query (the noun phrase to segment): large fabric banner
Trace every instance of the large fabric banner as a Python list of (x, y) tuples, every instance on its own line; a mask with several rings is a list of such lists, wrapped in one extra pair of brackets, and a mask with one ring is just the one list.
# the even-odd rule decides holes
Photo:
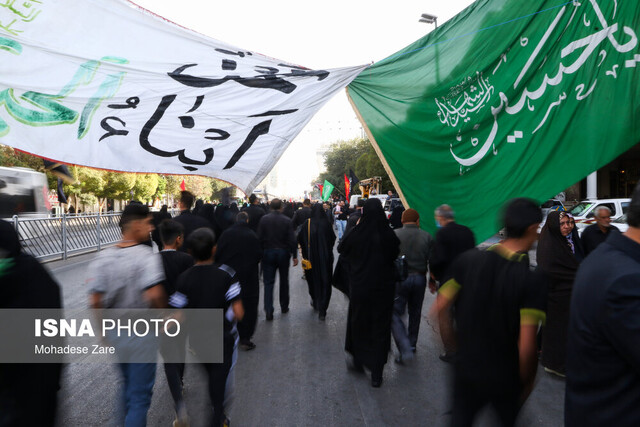
[[(640, 141), (640, 112), (639, 95), (640, 50), (637, 37), (640, 30), (640, 3), (636, 0), (525, 1), (507, 0), (479, 0), (457, 16), (422, 39), (364, 71), (348, 88), (350, 97), (405, 201), (423, 215), (430, 217), (435, 207), (446, 202), (456, 211), (459, 222), (471, 227), (480, 241), (497, 232), (499, 211), (505, 201), (516, 196), (527, 196), (542, 201), (570, 186), (630, 148)], [(431, 221), (421, 221), (432, 231)]]
[(249, 193), (273, 167), (289, 144), (321, 106), (360, 72), (362, 67), (322, 70), (312, 70), (219, 42), (173, 24), (124, 0), (0, 0), (0, 143), (50, 159), (80, 165), (122, 171), (205, 175), (222, 179)]

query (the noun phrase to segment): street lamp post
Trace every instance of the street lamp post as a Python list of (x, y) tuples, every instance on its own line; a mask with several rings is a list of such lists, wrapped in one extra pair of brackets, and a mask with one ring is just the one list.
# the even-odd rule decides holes
[(435, 28), (437, 28), (437, 16), (429, 14), (423, 13), (420, 18), (419, 22), (424, 23), (431, 24), (435, 24)]
[[(425, 13), (424, 12), (418, 22), (429, 24), (434, 24), (437, 30), (437, 16)], [(436, 43), (435, 48), (436, 70), (436, 81), (438, 85), (440, 83), (439, 70), (439, 56), (438, 47)]]

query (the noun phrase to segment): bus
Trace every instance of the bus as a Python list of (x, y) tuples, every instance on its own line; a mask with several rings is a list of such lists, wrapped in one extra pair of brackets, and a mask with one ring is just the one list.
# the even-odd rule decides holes
[(31, 169), (18, 167), (11, 168), (7, 167), (0, 167), (0, 218), (10, 218), (16, 215), (35, 215), (40, 216), (49, 214), (50, 206), (48, 198), (48, 186), (47, 179), (45, 174)]

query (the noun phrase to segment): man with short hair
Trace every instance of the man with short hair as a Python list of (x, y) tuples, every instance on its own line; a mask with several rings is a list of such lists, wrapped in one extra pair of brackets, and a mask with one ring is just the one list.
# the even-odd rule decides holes
[[(177, 307), (176, 301), (177, 281), (180, 274), (187, 270), (195, 264), (192, 256), (179, 250), (184, 240), (184, 229), (180, 223), (171, 219), (165, 219), (159, 225), (159, 234), (163, 248), (160, 253), (162, 259), (165, 276), (163, 283), (170, 307)], [(172, 363), (164, 362), (165, 374), (171, 395), (174, 401), (174, 407), (176, 414), (175, 426), (186, 425), (188, 421), (186, 406), (183, 399), (183, 387), (184, 363)], [(186, 351), (186, 341), (179, 345), (171, 345), (161, 339), (160, 347), (162, 356), (175, 360), (184, 360)]]
[(596, 223), (586, 227), (582, 234), (581, 239), (585, 255), (586, 256), (607, 239), (610, 234), (619, 234), (620, 232), (617, 227), (611, 225), (611, 210), (605, 206), (598, 206), (595, 210), (594, 218), (596, 219)]
[[(214, 262), (215, 235), (210, 228), (201, 228), (194, 231), (190, 237), (190, 242), (191, 251), (195, 261), (195, 265), (180, 275), (177, 286), (182, 307), (188, 309), (222, 309), (225, 314), (223, 318), (223, 363), (201, 363), (208, 375), (208, 388), (213, 411), (213, 418), (211, 425), (220, 427), (227, 418), (225, 414), (225, 392), (227, 388), (227, 381), (232, 365), (234, 349), (234, 321), (242, 319), (244, 314), (240, 296), (241, 290), (234, 270), (229, 266)], [(196, 358), (210, 356), (209, 340), (212, 335), (211, 327), (206, 324), (191, 322), (188, 327), (189, 331), (189, 343), (195, 354)]]
[(297, 245), (291, 220), (282, 213), (282, 201), (276, 198), (271, 201), (271, 212), (261, 218), (258, 228), (258, 235), (263, 251), (262, 263), (264, 283), (264, 308), (268, 322), (273, 320), (273, 294), (276, 272), (278, 270), (280, 279), (279, 290), (279, 296), (281, 311), (285, 315), (289, 310), (289, 282), (288, 278), (290, 257), (293, 257), (293, 266), (298, 265), (297, 252)]
[(250, 205), (245, 210), (249, 216), (249, 226), (253, 231), (257, 233), (259, 223), (261, 218), (266, 214), (264, 209), (260, 205), (258, 197), (254, 194), (250, 194), (249, 201)]
[[(120, 222), (122, 233), (122, 240), (116, 245), (98, 253), (93, 262), (89, 265), (87, 281), (90, 297), (90, 306), (95, 309), (108, 308), (162, 308), (166, 306), (166, 297), (162, 284), (164, 277), (161, 257), (148, 246), (141, 244), (147, 241), (153, 228), (152, 219), (147, 206), (131, 202), (123, 211)], [(119, 367), (124, 378), (124, 386), (123, 390), (125, 403), (124, 426), (145, 426), (147, 415), (151, 400), (156, 371), (156, 363), (120, 363)], [(156, 354), (156, 347), (147, 341), (142, 344), (138, 341), (113, 342), (118, 354), (132, 354), (139, 351)]]
[[(475, 247), (475, 238), (472, 231), (467, 227), (456, 223), (454, 210), (448, 205), (444, 204), (436, 209), (434, 214), (436, 223), (438, 230), (435, 237), (435, 241), (430, 259), (430, 273), (433, 279), (440, 285), (444, 284), (452, 277), (454, 272), (452, 266), (456, 258), (464, 252)], [(443, 362), (452, 362), (454, 355), (453, 350), (447, 342), (443, 342), (445, 350), (439, 357)], [(435, 282), (430, 281), (430, 287), (434, 293), (437, 286)]]
[(218, 241), (215, 259), (217, 263), (229, 265), (235, 270), (241, 287), (241, 298), (244, 309), (244, 318), (238, 323), (239, 343), (241, 349), (246, 351), (254, 349), (255, 345), (251, 340), (255, 330), (257, 320), (259, 299), (259, 264), (263, 254), (259, 239), (255, 232), (248, 225), (249, 217), (246, 212), (240, 212), (236, 217), (236, 223), (222, 233)]
[(311, 202), (309, 198), (303, 200), (303, 207), (295, 212), (292, 221), (294, 229), (295, 231), (311, 217)]
[[(506, 239), (484, 251), (474, 249), (467, 251), (456, 259), (452, 276), (439, 290), (436, 304), (441, 332), (444, 342), (453, 342), (457, 350), (454, 366), (454, 388), (451, 426), (470, 426), (478, 412), (488, 404), (492, 404), (503, 426), (513, 426), (520, 408), (532, 390), (537, 368), (537, 330), (545, 320), (546, 287), (543, 277), (529, 268), (528, 252), (538, 238), (537, 228), (542, 220), (542, 213), (537, 203), (528, 199), (514, 199), (508, 203), (504, 212), (504, 223), (507, 233)], [(454, 331), (451, 309), (455, 303), (455, 327)]]
[[(395, 230), (396, 235), (400, 241), (400, 254), (406, 257), (409, 275), (406, 280), (397, 284), (392, 323), (392, 334), (399, 352), (396, 362), (401, 363), (409, 361), (413, 358), (417, 343), (423, 302), (426, 288), (426, 276), (432, 243), (431, 235), (419, 228), (419, 213), (415, 210), (410, 208), (405, 210), (402, 215), (402, 227)], [(408, 329), (406, 328), (402, 318), (408, 305)]]
[(640, 335), (640, 184), (635, 189), (627, 214), (628, 230), (624, 233), (610, 233), (606, 241), (598, 246), (585, 260), (578, 270), (572, 292), (567, 351), (567, 368), (565, 406), (565, 423), (568, 427), (579, 426), (640, 426), (640, 347), (638, 339)]
[(192, 193), (188, 191), (181, 191), (181, 194), (179, 202), (179, 207), (181, 211), (180, 215), (173, 219), (184, 227), (184, 235), (183, 244), (180, 249), (182, 252), (188, 252), (188, 237), (196, 229), (203, 227), (211, 228), (211, 224), (202, 217), (196, 215), (191, 212), (191, 208), (193, 205), (195, 199)]

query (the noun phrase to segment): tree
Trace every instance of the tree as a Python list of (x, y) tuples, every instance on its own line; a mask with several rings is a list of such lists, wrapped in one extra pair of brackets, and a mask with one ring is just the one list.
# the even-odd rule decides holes
[(211, 183), (212, 179), (207, 177), (190, 175), (184, 177), (185, 181), (186, 189), (194, 195), (196, 199), (200, 199), (210, 201), (213, 193), (213, 189)]
[(136, 200), (148, 203), (152, 201), (153, 197), (157, 190), (158, 186), (158, 174), (136, 174), (135, 177), (135, 182), (132, 188), (133, 194), (133, 198)]
[(165, 194), (167, 194), (167, 181), (166, 177), (162, 175), (158, 175), (158, 183), (156, 191), (154, 195), (153, 194), (153, 199), (162, 199)]
[[(395, 190), (388, 175), (385, 170), (373, 147), (370, 143), (368, 139), (357, 138), (347, 141), (340, 141), (332, 145), (329, 150), (325, 153), (325, 166), (327, 170), (319, 175), (319, 176), (312, 184), (319, 183), (323, 184), (325, 179), (331, 182), (339, 193), (344, 193), (344, 175), (349, 175), (349, 170), (353, 170), (359, 179), (363, 179), (378, 176), (382, 177), (381, 191)], [(355, 194), (358, 188), (353, 188), (350, 193)]]

